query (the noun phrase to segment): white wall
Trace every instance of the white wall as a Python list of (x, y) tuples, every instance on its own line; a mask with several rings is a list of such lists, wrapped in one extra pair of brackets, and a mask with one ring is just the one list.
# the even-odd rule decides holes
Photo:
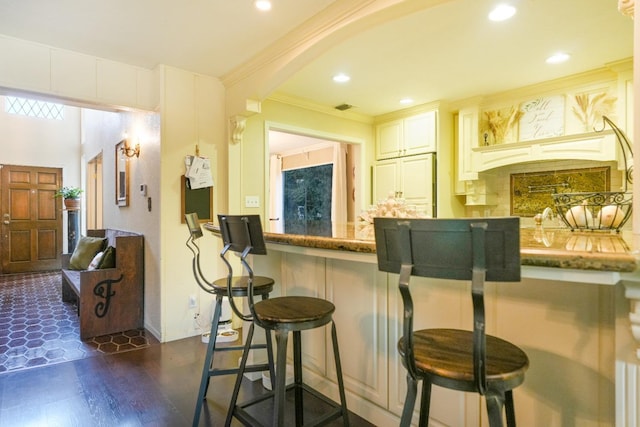
[[(57, 120), (31, 117), (5, 113), (5, 97), (0, 96), (0, 127), (2, 134), (0, 141), (0, 165), (19, 165), (62, 168), (63, 186), (78, 186), (82, 187), (80, 157), (80, 111), (77, 107), (64, 106), (64, 120)], [(63, 251), (67, 252), (66, 222), (64, 220)]]
[[(161, 193), (159, 184), (160, 168), (160, 114), (148, 112), (111, 112), (82, 109), (82, 120), (83, 164), (101, 154), (103, 163), (103, 227), (137, 232), (145, 236), (145, 327), (156, 336), (160, 337), (162, 315), (160, 310), (162, 293), (160, 277), (160, 223)], [(124, 133), (134, 141), (139, 141), (141, 148), (140, 158), (129, 158), (129, 205), (125, 207), (117, 206), (115, 202), (115, 145), (122, 140)], [(143, 197), (139, 191), (140, 184), (147, 184), (147, 196)], [(147, 198), (151, 199), (152, 210), (148, 210)]]
[[(218, 79), (192, 73), (162, 65), (160, 72), (162, 84), (161, 107), (162, 115), (161, 174), (159, 183), (162, 190), (162, 209), (160, 221), (160, 242), (162, 250), (156, 261), (160, 263), (162, 290), (162, 313), (161, 332), (164, 342), (204, 332), (197, 329), (194, 314), (199, 313), (202, 324), (209, 328), (212, 297), (199, 289), (193, 277), (191, 266), (192, 257), (185, 245), (188, 235), (187, 225), (183, 223), (181, 204), (181, 176), (185, 173), (184, 158), (188, 155), (194, 155), (197, 143), (201, 155), (211, 159), (214, 188), (214, 213), (226, 212), (227, 186), (227, 151), (226, 124), (224, 120), (224, 87)], [(202, 250), (203, 270), (209, 281), (226, 275), (218, 255), (222, 247), (220, 240), (208, 233), (198, 241)], [(189, 295), (196, 295), (199, 308), (189, 309)]]

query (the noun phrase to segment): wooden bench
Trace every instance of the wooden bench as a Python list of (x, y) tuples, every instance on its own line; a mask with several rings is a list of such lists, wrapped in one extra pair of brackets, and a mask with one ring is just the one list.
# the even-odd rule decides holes
[(87, 236), (107, 237), (107, 245), (115, 247), (115, 267), (95, 270), (72, 270), (68, 268), (71, 254), (62, 254), (62, 301), (73, 302), (77, 304), (80, 323), (80, 337), (83, 341), (88, 338), (135, 329), (142, 328), (144, 323), (144, 238), (141, 234), (111, 229), (87, 230)]

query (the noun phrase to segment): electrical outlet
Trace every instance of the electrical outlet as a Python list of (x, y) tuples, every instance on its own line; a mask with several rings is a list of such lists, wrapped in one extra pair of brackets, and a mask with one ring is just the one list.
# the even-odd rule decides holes
[(245, 207), (250, 208), (259, 208), (260, 206), (259, 196), (245, 196)]
[(197, 300), (196, 295), (193, 294), (189, 296), (189, 308), (197, 308)]

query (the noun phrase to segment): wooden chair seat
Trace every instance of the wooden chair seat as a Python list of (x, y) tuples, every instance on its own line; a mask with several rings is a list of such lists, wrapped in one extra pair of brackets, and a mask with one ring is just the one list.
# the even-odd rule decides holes
[[(461, 391), (476, 392), (476, 385), (474, 377), (473, 352), (473, 333), (469, 331), (453, 329), (426, 329), (413, 332), (413, 341), (415, 364), (421, 375), (429, 376), (432, 384)], [(487, 386), (493, 389), (505, 391), (515, 388), (523, 382), (529, 362), (525, 353), (518, 347), (509, 342), (494, 336), (486, 335), (486, 370)], [(398, 351), (404, 359), (406, 352), (405, 341), (402, 337), (398, 343)]]
[(257, 321), (261, 326), (271, 329), (282, 328), (289, 330), (301, 330), (310, 329), (322, 326), (330, 322), (335, 308), (334, 304), (326, 300), (312, 297), (296, 296), (286, 296), (260, 301), (255, 304), (254, 308)]
[[(275, 282), (272, 278), (263, 276), (254, 276), (253, 281), (253, 291), (254, 295), (260, 295), (260, 296), (269, 294), (273, 289)], [(243, 276), (232, 277), (232, 297), (248, 297), (248, 277)], [(212, 292), (217, 295), (228, 296), (227, 281), (225, 277), (212, 282)]]

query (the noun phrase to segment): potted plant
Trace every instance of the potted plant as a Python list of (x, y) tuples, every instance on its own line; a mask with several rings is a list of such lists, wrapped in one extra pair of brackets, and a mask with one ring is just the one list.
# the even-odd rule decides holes
[(84, 191), (78, 187), (71, 187), (65, 186), (56, 191), (53, 197), (63, 197), (65, 206), (68, 209), (79, 209), (80, 205), (80, 194)]

